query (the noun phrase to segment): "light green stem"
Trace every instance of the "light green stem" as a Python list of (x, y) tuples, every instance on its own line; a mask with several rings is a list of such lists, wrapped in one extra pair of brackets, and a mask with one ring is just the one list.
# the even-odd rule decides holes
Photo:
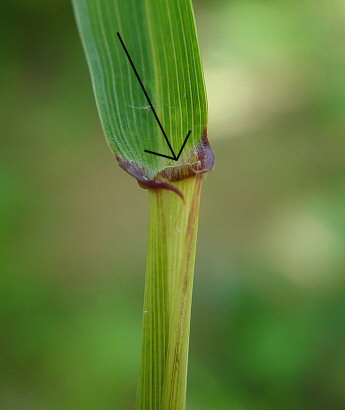
[(158, 190), (150, 191), (150, 216), (144, 304), (142, 352), (137, 401), (137, 410), (185, 410), (191, 305), (200, 197), (202, 177), (198, 176), (177, 182), (173, 184), (183, 193), (184, 200), (174, 193), (167, 190)]

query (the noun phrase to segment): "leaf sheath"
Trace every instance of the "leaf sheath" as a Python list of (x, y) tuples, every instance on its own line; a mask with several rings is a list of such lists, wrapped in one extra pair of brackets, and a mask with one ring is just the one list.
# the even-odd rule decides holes
[(183, 193), (184, 201), (173, 193), (166, 190), (160, 190), (150, 191), (150, 215), (148, 249), (144, 303), (143, 326), (142, 358), (137, 399), (137, 410), (183, 410), (185, 406), (190, 318), (199, 208), (202, 176), (197, 176), (176, 183), (177, 188)]

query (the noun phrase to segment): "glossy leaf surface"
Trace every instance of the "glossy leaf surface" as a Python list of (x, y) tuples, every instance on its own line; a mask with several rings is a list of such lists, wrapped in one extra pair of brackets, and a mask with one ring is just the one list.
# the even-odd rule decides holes
[[(90, 71), (97, 105), (104, 132), (108, 143), (123, 168), (138, 179), (141, 184), (148, 187), (164, 180), (178, 180), (190, 176), (196, 172), (203, 172), (213, 167), (213, 155), (207, 142), (207, 102), (192, 5), (188, 0), (73, 0), (74, 9)], [(149, 96), (174, 151), (177, 155), (190, 129), (191, 134), (178, 161), (144, 152), (148, 150), (167, 155), (171, 155), (169, 147), (118, 38), (117, 33), (120, 34)]]

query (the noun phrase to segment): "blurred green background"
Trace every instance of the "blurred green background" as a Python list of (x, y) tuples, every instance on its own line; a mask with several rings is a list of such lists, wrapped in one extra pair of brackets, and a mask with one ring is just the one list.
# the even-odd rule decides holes
[[(206, 180), (202, 202), (191, 335), (188, 410), (339, 410), (345, 408), (345, 9), (344, 1), (293, 0), (198, 0), (195, 5), (210, 106), (209, 136), (217, 157), (216, 169)], [(14, 0), (1, 4), (0, 20), (2, 31), (0, 72), (2, 82), (0, 164), (0, 408), (6, 410), (133, 410), (139, 359), (148, 212), (147, 193), (116, 165), (101, 133), (87, 69), (68, 0)]]

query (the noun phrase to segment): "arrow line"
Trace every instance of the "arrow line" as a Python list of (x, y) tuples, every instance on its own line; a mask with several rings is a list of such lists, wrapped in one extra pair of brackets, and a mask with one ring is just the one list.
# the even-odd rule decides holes
[(172, 156), (162, 154), (148, 150), (144, 150), (145, 152), (163, 157), (177, 161), (179, 158), (182, 152), (191, 133), (191, 129), (188, 133), (179, 152), (177, 156), (176, 155), (168, 138), (163, 126), (162, 125), (154, 107), (151, 101), (142, 81), (138, 73), (131, 57), (119, 32), (116, 33), (122, 46), (139, 83), (146, 98), (151, 108), (156, 120), (165, 139), (166, 143), (167, 143), (172, 154)]

